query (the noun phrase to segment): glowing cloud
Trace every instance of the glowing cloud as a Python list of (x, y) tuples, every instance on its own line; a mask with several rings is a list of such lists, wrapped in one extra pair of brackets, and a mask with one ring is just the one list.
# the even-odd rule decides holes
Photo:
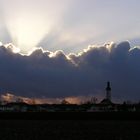
[(14, 46), (13, 44), (9, 43), (10, 44), (6, 44), (5, 46), (8, 50), (9, 49), (14, 53), (20, 53), (20, 49)]
[(7, 21), (7, 27), (9, 31), (13, 41), (13, 45), (14, 44), (19, 47), (20, 47), (21, 51), (22, 52), (26, 53), (27, 52), (37, 45), (43, 37), (43, 36), (49, 32), (50, 25), (48, 23), (48, 25), (43, 22), (40, 17), (33, 17), (29, 16), (27, 17), (25, 19), (25, 17), (13, 19), (12, 21)]
[(0, 46), (4, 45), (2, 44), (4, 43), (0, 42)]
[(54, 26), (58, 28), (58, 19), (59, 21), (61, 16), (62, 17), (64, 9), (66, 9), (69, 0), (62, 0), (62, 1), (61, 5), (57, 0), (40, 0), (38, 4), (38, 0), (29, 0), (31, 1), (23, 0), (12, 0), (14, 1), (6, 0), (0, 0), (0, 7), (1, 9), (0, 18), (3, 19), (1, 24), (0, 22), (0, 32), (2, 28), (4, 30), (3, 32), (7, 31), (7, 34), (3, 37), (1, 33), (0, 35), (0, 39), (2, 37), (4, 38), (5, 36), (9, 36), (8, 40), (6, 43), (6, 39), (4, 40), (6, 44), (7, 43), (11, 43), (18, 47), (20, 47), (21, 52), (26, 53), (35, 47), (39, 47), (38, 45), (45, 36), (46, 42), (47, 40), (48, 35), (53, 29), (54, 31)]
[[(16, 46), (20, 48), (22, 52), (26, 52), (35, 47), (41, 46), (46, 49), (53, 51), (62, 49), (67, 53), (78, 52), (86, 46), (90, 44), (94, 44), (108, 42), (111, 40), (116, 41), (126, 40), (129, 39), (129, 40), (137, 38), (139, 39), (140, 34), (138, 30), (140, 26), (138, 19), (140, 11), (139, 4), (140, 6), (140, 1), (136, 1), (128, 0), (120, 1), (122, 0), (116, 1), (109, 0), (105, 3), (104, 0), (86, 0), (88, 1), (80, 0), (61, 0), (61, 2), (57, 0), (0, 0), (0, 20), (1, 18), (0, 27), (0, 39), (5, 43), (12, 43)], [(134, 43), (139, 46), (139, 40), (138, 43), (135, 39)]]
[[(121, 100), (123, 99), (140, 100), (139, 90), (140, 91), (139, 83), (140, 83), (139, 73), (140, 69), (140, 49), (135, 47), (134, 46), (132, 50), (128, 41), (125, 41), (118, 44), (112, 43), (108, 43), (100, 46), (92, 45), (82, 51), (78, 55), (72, 54), (66, 55), (61, 51), (52, 52), (45, 50), (45, 52), (42, 48), (36, 49), (31, 53), (27, 55), (21, 55), (21, 53), (13, 53), (16, 48), (17, 47), (10, 45), (0, 47), (0, 66), (1, 64), (0, 79), (1, 79), (0, 84), (1, 93), (13, 93), (17, 96), (24, 96), (38, 99), (43, 97), (44, 98), (64, 98), (71, 103), (80, 102), (79, 98), (74, 97), (85, 96), (104, 97), (105, 93), (105, 89), (104, 89), (107, 80), (110, 80), (112, 84), (113, 94), (113, 98)], [(43, 102), (40, 100), (36, 100), (36, 102)], [(50, 99), (49, 102), (53, 102)], [(42, 101), (44, 102), (47, 100)]]

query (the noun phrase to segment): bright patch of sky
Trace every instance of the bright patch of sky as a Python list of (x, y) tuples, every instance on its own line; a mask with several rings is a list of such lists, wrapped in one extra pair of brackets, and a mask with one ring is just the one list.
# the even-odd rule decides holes
[(73, 0), (13, 0), (0, 0), (0, 17), (1, 21), (0, 26), (0, 41), (4, 43), (13, 43), (14, 45), (19, 47), (22, 52), (26, 52), (30, 50), (35, 47), (42, 47), (48, 50), (53, 51), (61, 49), (67, 53), (74, 52), (78, 52), (85, 48), (91, 44), (102, 44), (113, 41), (115, 42), (119, 42), (123, 40), (129, 40), (132, 45), (140, 45), (140, 31), (139, 33), (140, 25), (140, 1), (136, 0)]

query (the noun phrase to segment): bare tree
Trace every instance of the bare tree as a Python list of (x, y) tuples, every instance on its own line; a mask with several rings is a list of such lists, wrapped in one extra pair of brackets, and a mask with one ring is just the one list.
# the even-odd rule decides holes
[(97, 104), (98, 100), (96, 97), (91, 97), (91, 103), (93, 104)]

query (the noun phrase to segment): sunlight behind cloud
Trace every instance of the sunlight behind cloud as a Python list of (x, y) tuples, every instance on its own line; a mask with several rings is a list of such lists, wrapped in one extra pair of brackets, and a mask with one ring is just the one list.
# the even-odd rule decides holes
[(11, 21), (7, 22), (8, 26), (7, 27), (11, 35), (14, 45), (20, 47), (22, 53), (23, 51), (23, 53), (27, 52), (38, 44), (43, 37), (43, 36), (49, 32), (50, 25), (48, 24), (47, 26), (46, 22), (39, 17), (32, 17), (31, 19), (31, 16), (25, 16), (27, 17), (18, 18)]
[(0, 23), (0, 29), (4, 27), (7, 32), (10, 39), (5, 38), (4, 43), (11, 43), (20, 48), (22, 54), (23, 53), (27, 53), (35, 47), (40, 47), (41, 44), (39, 44), (45, 36), (45, 40), (47, 41), (48, 37), (54, 29), (54, 27), (58, 27), (58, 22), (60, 27), (61, 26), (61, 22), (59, 22), (63, 16), (64, 11), (66, 10), (69, 2), (69, 0), (62, 0), (60, 3), (56, 0), (39, 0), (41, 1), (35, 0), (29, 0), (31, 1), (23, 0), (12, 0), (14, 1), (6, 0), (0, 0), (0, 9), (1, 11), (0, 16), (3, 20), (3, 27)]
[(4, 43), (0, 42), (0, 46), (4, 45), (2, 44)]
[(13, 44), (9, 43), (5, 45), (4, 46), (8, 49), (9, 49), (14, 53), (20, 53), (20, 48), (15, 47)]
[(0, 20), (1, 18), (0, 27), (0, 40), (4, 43), (11, 43), (20, 48), (23, 53), (28, 53), (32, 48), (41, 46), (45, 49), (49, 49), (50, 51), (63, 50), (67, 54), (72, 52), (76, 53), (85, 48), (86, 45), (108, 42), (112, 40), (115, 42), (130, 39), (139, 38), (140, 35), (138, 30), (140, 25), (140, 20), (136, 17), (139, 17), (140, 9), (138, 5), (140, 5), (140, 2), (136, 2), (128, 0), (126, 7), (126, 0), (122, 1), (121, 0), (117, 1), (108, 0), (106, 3), (102, 0), (86, 0), (88, 1), (80, 0), (60, 0), (62, 1), (54, 0), (0, 0)]

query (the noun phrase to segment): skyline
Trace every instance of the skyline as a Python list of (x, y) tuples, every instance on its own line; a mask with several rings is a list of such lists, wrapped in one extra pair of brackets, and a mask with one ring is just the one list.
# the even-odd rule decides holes
[(86, 104), (118, 104), (139, 104), (139, 101), (123, 100), (112, 99), (111, 84), (108, 80), (107, 82), (107, 85), (105, 89), (104, 96), (100, 97), (99, 96), (97, 97), (93, 95), (78, 96), (74, 96), (54, 98), (40, 97), (41, 98), (31, 97), (17, 96), (13, 94), (9, 93), (4, 93), (0, 95), (0, 103), (1, 105), (5, 105), (9, 103), (18, 103), (16, 104), (24, 103), (32, 105), (50, 104), (50, 105), (57, 104), (75, 104), (79, 105)]

